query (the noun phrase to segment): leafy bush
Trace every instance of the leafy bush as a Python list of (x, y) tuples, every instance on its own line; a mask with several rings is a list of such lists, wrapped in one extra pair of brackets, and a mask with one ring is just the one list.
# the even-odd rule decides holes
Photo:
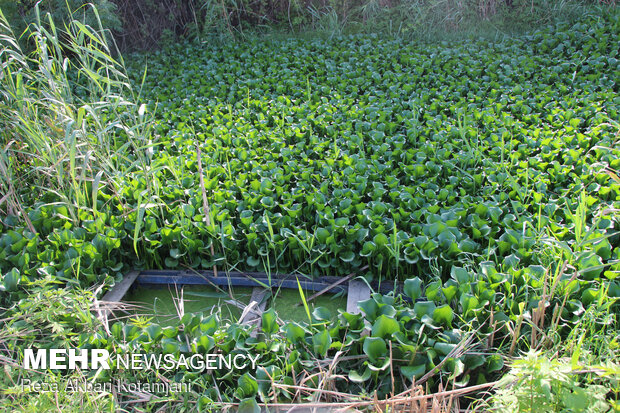
[[(58, 410), (69, 413), (114, 411), (115, 402), (113, 396), (86, 392), (77, 393), (66, 390), (69, 382), (78, 381), (82, 384), (86, 383), (86, 376), (82, 371), (67, 375), (59, 371), (23, 372), (18, 354), (26, 347), (40, 348), (76, 346), (80, 335), (93, 335), (100, 329), (100, 324), (91, 311), (93, 292), (59, 289), (53, 280), (38, 280), (31, 287), (32, 296), (13, 304), (10, 319), (4, 319), (0, 333), (0, 345), (5, 350), (2, 361), (3, 373), (0, 377), (0, 410), (7, 411), (36, 412)], [(56, 383), (59, 392), (24, 392), (19, 382), (25, 377), (35, 382)]]
[[(493, 411), (500, 411), (508, 413), (526, 412), (537, 413), (566, 412), (582, 412), (599, 413), (614, 411), (619, 407), (617, 402), (607, 400), (608, 391), (618, 391), (618, 378), (620, 374), (620, 365), (595, 366), (584, 368), (577, 365), (572, 365), (568, 360), (553, 360), (537, 353), (532, 352), (514, 362), (509, 373), (504, 376), (498, 384), (498, 390), (493, 396), (489, 407)], [(585, 376), (595, 383), (585, 383), (581, 376)], [(608, 383), (607, 386), (596, 383)]]

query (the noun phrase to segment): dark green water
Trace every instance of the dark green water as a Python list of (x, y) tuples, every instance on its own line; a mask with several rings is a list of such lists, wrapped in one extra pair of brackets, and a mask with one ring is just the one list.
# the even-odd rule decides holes
[[(137, 306), (133, 312), (136, 316), (153, 317), (155, 322), (161, 325), (170, 325), (179, 319), (177, 308), (181, 294), (181, 288), (177, 291), (168, 287), (154, 288), (137, 287), (131, 290), (125, 297), (124, 301)], [(198, 313), (213, 314), (218, 313), (221, 319), (237, 322), (242, 313), (242, 309), (225, 302), (231, 299), (227, 293), (217, 291), (211, 287), (203, 286), (184, 286), (182, 292), (184, 313)], [(289, 289), (273, 290), (274, 298), (268, 302), (267, 308), (273, 305), (281, 319), (295, 321), (309, 321), (298, 290)], [(317, 307), (325, 307), (334, 315), (338, 314), (338, 309), (346, 309), (346, 296), (338, 297), (328, 294), (324, 294), (308, 304), (310, 313)], [(244, 304), (248, 303), (252, 292), (252, 288), (233, 287), (231, 291), (234, 298)], [(312, 295), (312, 290), (304, 293), (307, 298)]]
[[(138, 305), (134, 313), (140, 315), (154, 317), (156, 322), (163, 325), (171, 324), (174, 320), (179, 318), (177, 308), (181, 294), (181, 288), (177, 291), (166, 287), (156, 288), (137, 287), (131, 290), (125, 297), (124, 302)], [(220, 318), (224, 320), (237, 321), (243, 310), (233, 305), (225, 302), (230, 299), (227, 293), (217, 291), (211, 287), (203, 286), (185, 286), (182, 290), (184, 313), (199, 313), (212, 314), (219, 313)], [(236, 300), (244, 304), (248, 304), (252, 288), (233, 288), (232, 293)]]
[[(284, 320), (299, 321), (308, 321), (308, 317), (304, 307), (298, 290), (288, 289), (281, 289), (278, 293), (274, 292), (275, 297), (273, 305), (279, 317)], [(346, 296), (336, 297), (330, 294), (325, 294), (308, 303), (310, 314), (317, 307), (325, 307), (330, 311), (332, 315), (338, 315), (338, 309), (346, 310)], [(313, 293), (312, 291), (304, 292), (306, 298), (309, 298)]]

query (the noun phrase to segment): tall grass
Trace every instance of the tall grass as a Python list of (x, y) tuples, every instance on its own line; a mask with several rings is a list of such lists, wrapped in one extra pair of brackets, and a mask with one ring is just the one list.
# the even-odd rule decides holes
[(115, 194), (118, 189), (115, 184), (118, 178), (134, 170), (149, 171), (150, 121), (128, 79), (122, 57), (115, 57), (96, 10), (92, 9), (99, 24), (95, 29), (74, 19), (59, 29), (49, 14), (43, 17), (36, 8), (36, 22), (25, 32), (35, 51), (26, 55), (1, 10), (0, 15), (0, 117), (3, 127), (0, 131), (0, 185), (3, 193), (11, 194), (5, 200), (7, 213), (18, 213), (23, 220), (29, 221), (22, 204), (33, 204), (40, 199), (47, 200), (51, 198), (67, 207), (69, 218), (75, 222), (80, 221), (80, 210), (97, 211), (98, 193), (103, 189)]
[(447, 40), (465, 36), (502, 37), (535, 29), (543, 24), (574, 20), (587, 11), (597, 7), (590, 2), (579, 0), (563, 0), (559, 1), (539, 0), (416, 0), (392, 2), (388, 5), (378, 0), (366, 0), (358, 7), (354, 9), (352, 14), (357, 17), (350, 19), (360, 22), (359, 29), (366, 31), (381, 31), (395, 36), (418, 39), (436, 39)]
[[(179, 1), (119, 0), (111, 1), (98, 0), (104, 22), (115, 28), (123, 50), (147, 50), (161, 47), (183, 38), (190, 38), (210, 42), (252, 37), (260, 33), (277, 35), (294, 33), (330, 37), (350, 31), (378, 32), (411, 38), (438, 39), (446, 40), (466, 35), (502, 37), (508, 34), (535, 29), (541, 25), (566, 20), (571, 21), (588, 11), (617, 4), (617, 0), (354, 0), (267, 0), (263, 1), (235, 0), (193, 0)], [(15, 1), (0, 1), (7, 14), (17, 15)], [(70, 0), (70, 4), (85, 3), (77, 0)], [(64, 3), (64, 0), (56, 0), (52, 3)], [(82, 11), (82, 16), (91, 14)], [(112, 2), (119, 7), (111, 7)]]

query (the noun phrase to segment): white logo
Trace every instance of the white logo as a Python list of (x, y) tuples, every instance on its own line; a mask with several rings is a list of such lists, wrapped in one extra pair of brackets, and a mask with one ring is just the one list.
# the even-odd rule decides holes
[(50, 349), (48, 359), (48, 350), (40, 349), (36, 350), (36, 354), (33, 349), (25, 349), (23, 365), (24, 369), (30, 369), (34, 370), (39, 369), (74, 369), (78, 368), (83, 369), (110, 369), (108, 362), (109, 358), (109, 352), (104, 349), (78, 349)]

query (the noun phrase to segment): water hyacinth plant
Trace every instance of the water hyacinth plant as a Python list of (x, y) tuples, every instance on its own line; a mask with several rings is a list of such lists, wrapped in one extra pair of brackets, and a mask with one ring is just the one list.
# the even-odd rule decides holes
[[(191, 383), (191, 390), (170, 395), (120, 393), (89, 397), (81, 407), (65, 393), (57, 402), (72, 408), (182, 410), (237, 408), (257, 411), (262, 406), (310, 403), (315, 407), (391, 408), (455, 410), (494, 390), (489, 407), (525, 409), (535, 393), (543, 390), (558, 410), (584, 396), (603, 411), (613, 408), (617, 394), (618, 337), (620, 168), (618, 138), (618, 12), (610, 11), (499, 42), (470, 40), (453, 43), (412, 44), (401, 38), (336, 34), (331, 38), (255, 38), (243, 43), (179, 43), (148, 54), (148, 71), (141, 53), (123, 57), (110, 47), (103, 27), (72, 20), (62, 25), (41, 14), (28, 33), (35, 50), (25, 54), (6, 20), (0, 14), (1, 46), (0, 266), (1, 346), (6, 349), (3, 406), (10, 409), (26, 402), (50, 407), (50, 398), (19, 393), (17, 379), (23, 375), (39, 380), (67, 381), (66, 371), (24, 372), (19, 363), (24, 348), (41, 346), (107, 349), (112, 355), (142, 352), (183, 357), (198, 353), (258, 355), (259, 366), (221, 371), (84, 371), (77, 379), (93, 382), (116, 380)], [(193, 313), (187, 300), (214, 299), (241, 307), (230, 286), (196, 293), (174, 285), (174, 316), (164, 322), (150, 314), (122, 316), (107, 323), (96, 317), (102, 295), (132, 269), (207, 270), (223, 278), (230, 272), (263, 272), (269, 281), (288, 273), (297, 275), (295, 294), (304, 315), (299, 319), (275, 309), (282, 292), (269, 290), (265, 311), (256, 315), (261, 327), (252, 327), (218, 304)], [(358, 302), (359, 313), (313, 305), (300, 280), (353, 274), (372, 289), (369, 299)], [(379, 292), (385, 282), (395, 285), (387, 295)]]

